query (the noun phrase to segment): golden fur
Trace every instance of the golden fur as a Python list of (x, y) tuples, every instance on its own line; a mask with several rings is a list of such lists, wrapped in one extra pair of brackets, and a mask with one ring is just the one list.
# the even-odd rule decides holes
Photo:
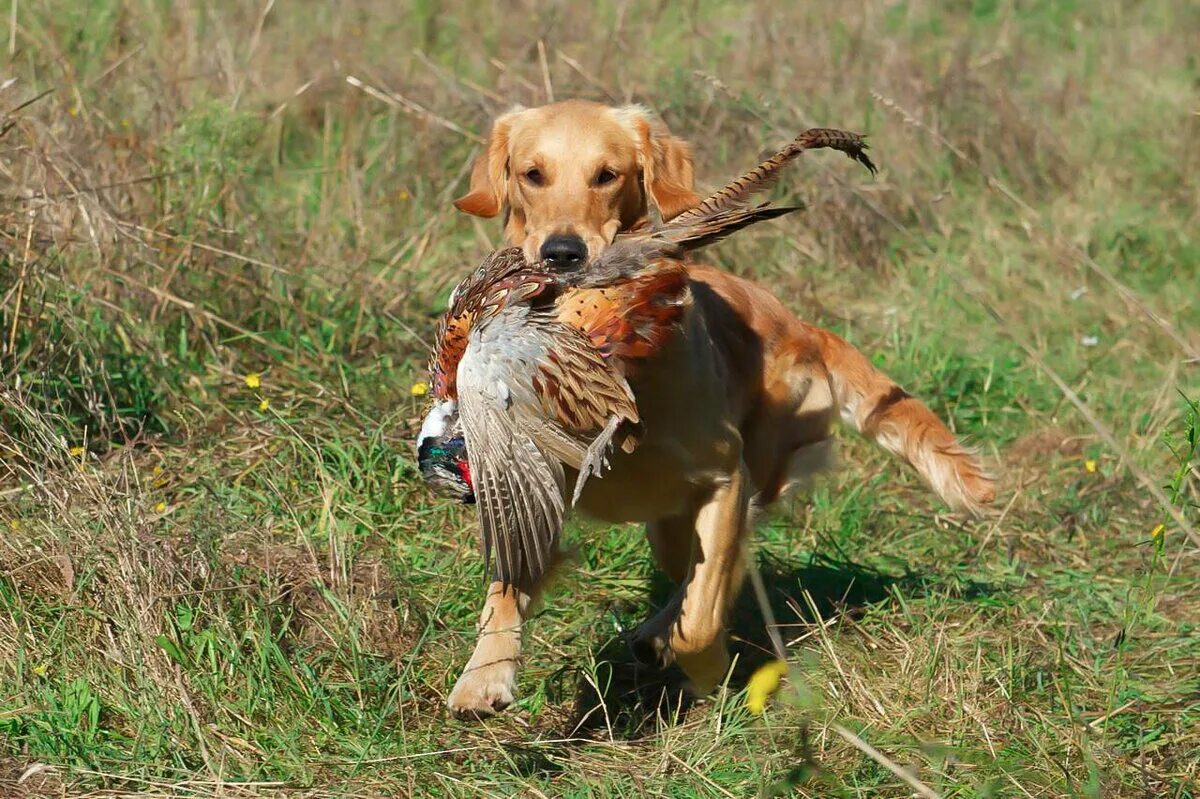
[[(939, 496), (954, 507), (976, 513), (995, 498), (994, 487), (977, 460), (924, 404), (909, 396), (843, 339), (799, 320), (762, 286), (710, 267), (688, 264), (688, 297), (680, 332), (629, 377), (646, 435), (634, 453), (613, 453), (610, 471), (588, 483), (579, 503), (584, 512), (605, 520), (644, 522), (657, 565), (679, 586), (673, 599), (635, 632), (635, 646), (649, 658), (678, 663), (698, 693), (710, 691), (723, 677), (729, 666), (725, 627), (727, 613), (740, 589), (752, 508), (775, 501), (792, 481), (820, 467), (837, 417), (910, 463)], [(512, 701), (520, 649), (521, 626), (537, 596), (537, 584), (505, 589), (498, 581), (489, 588), (475, 652), (449, 698), (449, 707), (460, 716), (488, 716)], [(563, 320), (596, 303), (585, 289), (559, 310)], [(522, 243), (510, 223), (509, 243)], [(553, 120), (555, 105), (537, 111)], [(621, 218), (624, 227), (641, 221)]]

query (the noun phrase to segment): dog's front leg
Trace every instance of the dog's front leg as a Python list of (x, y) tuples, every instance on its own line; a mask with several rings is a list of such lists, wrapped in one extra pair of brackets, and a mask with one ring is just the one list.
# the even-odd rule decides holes
[(648, 649), (656, 651), (661, 663), (676, 662), (688, 678), (694, 692), (701, 695), (710, 692), (727, 673), (729, 665), (725, 626), (729, 611), (739, 592), (744, 572), (745, 535), (748, 522), (749, 487), (745, 466), (741, 464), (728, 481), (716, 487), (696, 514), (687, 575), (673, 601), (639, 630), (635, 643), (645, 655)]
[(474, 652), (448, 698), (448, 707), (455, 716), (462, 718), (486, 718), (504, 709), (513, 701), (521, 648), (521, 632), (523, 623), (530, 612), (534, 596), (514, 586), (505, 586), (499, 581), (493, 581), (489, 587), (486, 602), (478, 625), (479, 635)]

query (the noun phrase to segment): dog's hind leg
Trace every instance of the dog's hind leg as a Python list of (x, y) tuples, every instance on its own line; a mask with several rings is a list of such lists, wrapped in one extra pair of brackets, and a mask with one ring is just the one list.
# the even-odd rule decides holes
[(686, 577), (671, 603), (639, 628), (634, 644), (643, 659), (654, 653), (661, 664), (677, 663), (689, 679), (693, 691), (701, 695), (710, 692), (727, 673), (730, 660), (727, 646), (726, 623), (729, 611), (740, 590), (745, 568), (744, 554), (750, 495), (749, 478), (744, 464), (740, 464), (728, 480), (717, 486), (696, 513)]
[(683, 514), (646, 523), (646, 536), (651, 546), (652, 553), (657, 566), (673, 584), (679, 585), (686, 579), (690, 563), (690, 555), (695, 535), (695, 514)]

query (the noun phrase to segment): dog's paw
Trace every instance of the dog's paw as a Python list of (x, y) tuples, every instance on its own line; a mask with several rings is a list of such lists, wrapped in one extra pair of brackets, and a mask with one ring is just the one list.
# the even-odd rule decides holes
[(692, 652), (675, 652), (675, 662), (683, 672), (687, 679), (686, 688), (693, 697), (703, 697), (709, 695), (727, 676), (731, 663), (731, 658), (723, 640), (703, 650)]
[(674, 609), (668, 608), (642, 623), (631, 635), (629, 641), (632, 653), (642, 665), (664, 669), (670, 666), (676, 659), (670, 643), (670, 626), (676, 615)]
[(450, 711), (456, 718), (481, 720), (490, 717), (503, 710), (513, 702), (516, 682), (516, 660), (502, 660), (475, 667), (469, 665), (457, 682), (448, 699), (447, 704)]
[(723, 630), (693, 632), (689, 634), (685, 632), (675, 609), (668, 607), (638, 627), (631, 636), (630, 647), (636, 659), (644, 665), (664, 669), (673, 665), (679, 667), (687, 679), (686, 687), (692, 696), (701, 697), (710, 693), (727, 675), (731, 662)]

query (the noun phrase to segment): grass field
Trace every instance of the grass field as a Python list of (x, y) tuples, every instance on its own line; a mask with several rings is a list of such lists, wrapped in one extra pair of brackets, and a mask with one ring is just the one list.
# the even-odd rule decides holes
[[(888, 763), (942, 797), (1200, 796), (1200, 556), (1196, 403), (1200, 391), (1200, 6), (1186, 0), (777, 3), (342, 1), (8, 0), (0, 4), (0, 679), (0, 796), (914, 796)], [(471, 511), (430, 498), (416, 474), (411, 442), (426, 400), (414, 396), (435, 320), (452, 285), (499, 241), (499, 224), (463, 217), (451, 208), (490, 117), (513, 103), (543, 103), (549, 96), (647, 102), (696, 147), (699, 182), (711, 189), (813, 123), (868, 132), (881, 173), (873, 179), (838, 155), (807, 154), (776, 192), (808, 201), (809, 212), (741, 234), (705, 256), (765, 282), (796, 312), (847, 337), (981, 449), (1004, 484), (997, 518), (972, 524), (940, 507), (910, 471), (853, 437), (841, 436), (840, 468), (765, 518), (753, 545), (794, 669), (763, 716), (745, 709), (746, 674), (769, 657), (762, 613), (748, 600), (732, 622), (739, 662), (725, 689), (693, 707), (675, 701), (676, 676), (639, 672), (621, 636), (667, 596), (638, 529), (577, 523), (567, 533), (577, 553), (531, 626), (518, 703), (486, 726), (447, 719), (444, 700), (470, 650), (484, 578)]]

